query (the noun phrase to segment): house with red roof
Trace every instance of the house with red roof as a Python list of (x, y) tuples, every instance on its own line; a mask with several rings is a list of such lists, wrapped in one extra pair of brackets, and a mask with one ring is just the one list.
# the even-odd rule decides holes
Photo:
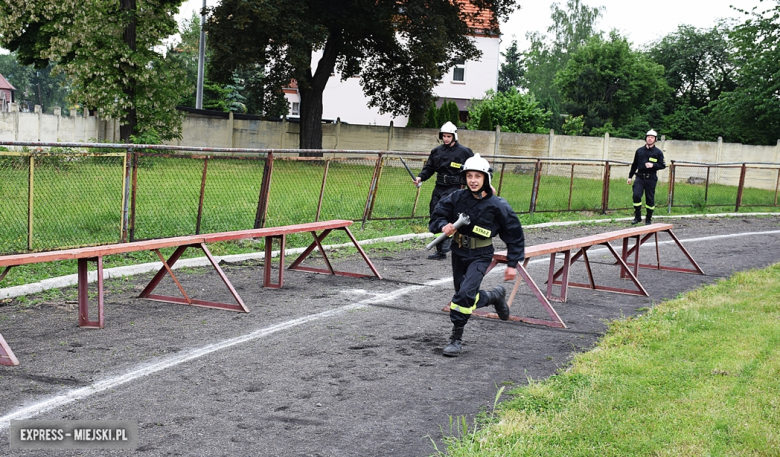
[(0, 73), (0, 112), (9, 112), (10, 104), (15, 101), (14, 97), (14, 93), (16, 88), (8, 82), (6, 78)]
[[(476, 46), (483, 53), (479, 61), (459, 61), (453, 66), (434, 89), (434, 96), (438, 97), (437, 106), (441, 106), (445, 100), (456, 102), (463, 120), (468, 112), (468, 105), (472, 99), (482, 99), (488, 89), (497, 90), (500, 53), (500, 35), (490, 31), (497, 26), (491, 11), (483, 11), (473, 19), (467, 20), (467, 24), (473, 32), (472, 37)], [(323, 119), (340, 120), (349, 124), (380, 125), (388, 126), (392, 120), (394, 127), (405, 127), (409, 119), (405, 116), (396, 117), (389, 113), (380, 114), (378, 108), (368, 108), (369, 99), (364, 95), (359, 77), (350, 77), (342, 82), (340, 74), (336, 73), (331, 75), (323, 93)], [(300, 96), (294, 80), (284, 91), (292, 116), (299, 116)], [(465, 12), (476, 12), (476, 7), (468, 0), (457, 0)], [(322, 50), (314, 53), (312, 63), (313, 70), (322, 55)]]

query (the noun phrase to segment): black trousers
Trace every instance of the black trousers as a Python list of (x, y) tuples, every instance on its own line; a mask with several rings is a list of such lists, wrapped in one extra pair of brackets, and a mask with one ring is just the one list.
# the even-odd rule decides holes
[[(453, 279), (455, 291), (450, 308), (450, 318), (455, 327), (464, 327), (471, 316), (471, 310), (487, 306), (487, 300), (485, 292), (480, 289), (481, 283), (492, 260), (492, 250), (484, 249), (488, 254), (475, 255), (475, 250), (468, 251), (469, 256), (465, 257), (453, 251), (452, 257)], [(460, 307), (464, 310), (459, 312), (456, 307)]]
[(645, 205), (648, 210), (655, 210), (655, 191), (658, 179), (656, 175), (651, 175), (651, 177), (642, 177), (638, 173), (632, 187), (633, 191), (633, 201), (635, 209), (641, 206), (642, 196), (645, 195)]

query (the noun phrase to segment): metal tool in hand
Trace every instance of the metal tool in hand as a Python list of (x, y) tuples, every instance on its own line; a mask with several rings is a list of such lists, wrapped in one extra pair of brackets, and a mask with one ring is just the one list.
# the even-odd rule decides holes
[[(453, 228), (456, 230), (461, 227), (470, 223), (470, 219), (469, 216), (461, 212), (457, 221), (453, 223)], [(430, 250), (436, 245), (438, 244), (449, 236), (444, 233), (442, 233), (433, 241), (426, 246), (426, 250)]]
[[(399, 157), (402, 163), (411, 177), (413, 179), (412, 180), (416, 182), (416, 178), (412, 172), (407, 164), (402, 157)], [(418, 187), (419, 188), (422, 184), (422, 182), (418, 183), (416, 183), (416, 187)]]

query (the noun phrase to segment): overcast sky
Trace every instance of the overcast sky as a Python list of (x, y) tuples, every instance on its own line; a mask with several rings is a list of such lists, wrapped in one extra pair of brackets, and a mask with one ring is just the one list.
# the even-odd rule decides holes
[[(686, 24), (701, 28), (707, 28), (713, 26), (719, 18), (741, 18), (739, 14), (729, 7), (732, 5), (749, 10), (757, 5), (761, 11), (775, 4), (775, 0), (723, 0), (707, 0), (703, 1), (685, 0), (588, 0), (584, 3), (591, 7), (602, 6), (607, 8), (597, 25), (598, 30), (608, 31), (615, 28), (636, 45), (642, 45), (671, 33), (681, 24)], [(515, 12), (506, 23), (501, 24), (503, 50), (510, 44), (514, 36), (518, 41), (521, 50), (527, 48), (526, 33), (530, 31), (538, 31), (546, 34), (546, 30), (550, 25), (550, 5), (555, 2), (523, 0), (519, 11)], [(185, 0), (176, 19), (180, 24), (183, 18), (189, 18), (194, 11), (199, 11), (203, 4), (203, 0)], [(215, 6), (219, 0), (207, 0), (207, 6)], [(565, 0), (557, 2), (565, 7)]]
[[(617, 29), (632, 42), (636, 45), (642, 45), (662, 37), (676, 30), (679, 24), (687, 24), (699, 28), (708, 28), (714, 25), (719, 18), (737, 18), (744, 17), (729, 7), (730, 4), (748, 10), (756, 6), (762, 11), (774, 5), (774, 0), (728, 0), (707, 0), (701, 1), (683, 0), (585, 0), (582, 2), (591, 7), (604, 6), (606, 10), (597, 24), (597, 28), (604, 31)], [(538, 31), (544, 33), (551, 24), (551, 14), (550, 5), (558, 3), (565, 8), (566, 0), (556, 2), (545, 1), (520, 0), (521, 9), (513, 13), (508, 22), (501, 24), (502, 40), (502, 50), (511, 43), (514, 34), (521, 49), (527, 48), (526, 33), (530, 31)], [(203, 0), (187, 0), (182, 6), (177, 20), (190, 17), (193, 11), (199, 11), (203, 4)], [(207, 6), (218, 5), (218, 0), (207, 0)]]
[[(676, 30), (679, 25), (685, 24), (700, 28), (708, 28), (716, 24), (719, 18), (735, 18), (740, 19), (746, 17), (729, 7), (733, 5), (742, 9), (749, 10), (756, 6), (762, 11), (775, 4), (773, 0), (728, 0), (707, 0), (703, 1), (681, 0), (655, 0), (649, 1), (627, 0), (584, 0), (583, 3), (591, 7), (604, 6), (606, 9), (597, 23), (596, 28), (605, 31), (616, 29), (636, 45), (643, 45), (662, 37)], [(510, 44), (515, 36), (521, 50), (529, 46), (525, 38), (526, 32), (537, 31), (546, 34), (548, 28), (552, 23), (550, 6), (555, 2), (565, 8), (566, 0), (557, 2), (543, 1), (521, 1), (521, 8), (513, 14), (507, 22), (501, 25), (502, 39), (502, 49)]]

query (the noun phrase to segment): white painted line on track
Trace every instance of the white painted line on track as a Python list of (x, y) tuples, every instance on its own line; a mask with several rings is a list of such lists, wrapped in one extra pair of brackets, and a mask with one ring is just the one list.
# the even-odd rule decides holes
[[(146, 377), (236, 345), (263, 338), (273, 334), (312, 322), (336, 316), (372, 303), (380, 303), (392, 301), (411, 293), (428, 287), (441, 285), (452, 281), (451, 276), (427, 282), (421, 285), (405, 286), (388, 293), (381, 294), (350, 304), (319, 313), (302, 317), (259, 329), (245, 335), (225, 340), (179, 354), (163, 358), (153, 363), (141, 366), (126, 373), (110, 377), (93, 383), (87, 386), (67, 391), (52, 397), (23, 407), (0, 417), (0, 432), (4, 432), (9, 428), (11, 420), (22, 420), (29, 419), (51, 410), (120, 386), (141, 378)], [(683, 243), (704, 242), (718, 239), (751, 236), (780, 234), (780, 230), (760, 232), (748, 232), (704, 237), (685, 240), (679, 240)], [(549, 261), (541, 258), (528, 263), (535, 263)], [(674, 243), (672, 241), (666, 241), (658, 244)], [(492, 271), (502, 271), (498, 267)], [(607, 249), (601, 248), (593, 252)]]
[(54, 409), (136, 380), (225, 349), (240, 344), (263, 338), (278, 332), (319, 320), (335, 316), (351, 310), (361, 308), (370, 303), (378, 303), (396, 300), (400, 297), (430, 286), (438, 285), (451, 279), (445, 280), (435, 280), (421, 285), (409, 286), (398, 289), (389, 293), (382, 294), (354, 303), (319, 313), (305, 316), (256, 330), (248, 334), (226, 340), (164, 358), (153, 363), (141, 366), (126, 373), (101, 380), (84, 387), (74, 389), (24, 407), (0, 417), (0, 432), (6, 431), (10, 426), (10, 420), (25, 420)]

